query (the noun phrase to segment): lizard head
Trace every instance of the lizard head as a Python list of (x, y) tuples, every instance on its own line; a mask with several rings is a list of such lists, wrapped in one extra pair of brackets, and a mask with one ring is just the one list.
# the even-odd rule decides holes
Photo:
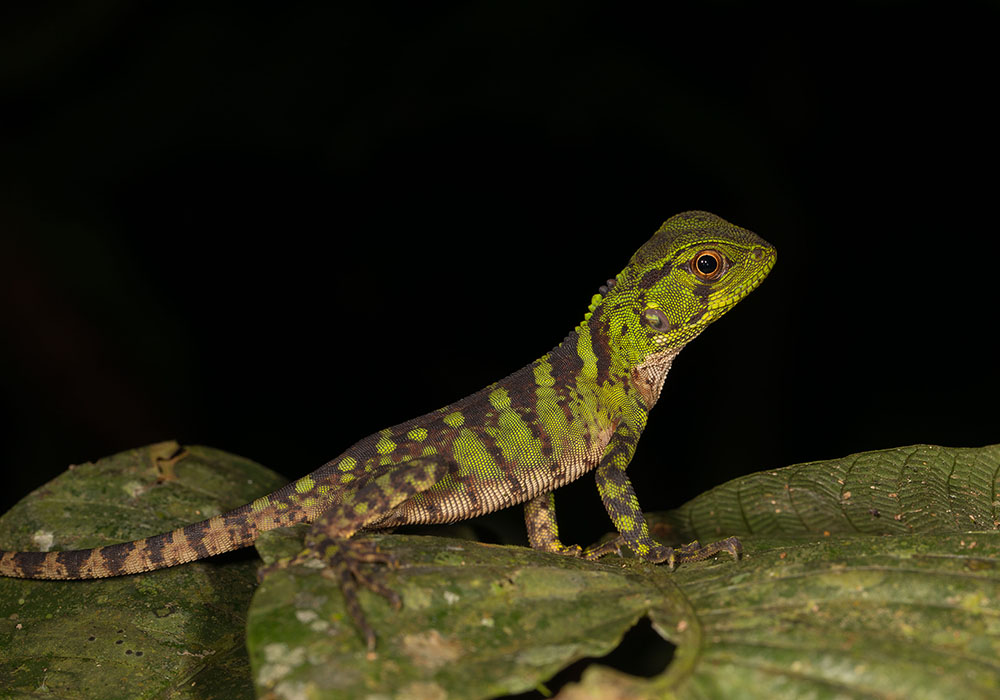
[(629, 362), (634, 365), (656, 361), (657, 356), (667, 361), (710, 324), (728, 311), (761, 283), (775, 264), (776, 252), (771, 245), (756, 235), (707, 212), (692, 211), (676, 215), (665, 222), (649, 241), (636, 252), (623, 272), (610, 281), (604, 297), (595, 297), (594, 314), (602, 317), (604, 332), (609, 333), (612, 347), (628, 348)]

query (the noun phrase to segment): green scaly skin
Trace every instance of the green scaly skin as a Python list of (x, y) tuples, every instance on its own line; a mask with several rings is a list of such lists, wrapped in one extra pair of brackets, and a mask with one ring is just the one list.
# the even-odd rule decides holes
[[(304, 552), (295, 561), (317, 557), (328, 563), (328, 574), (340, 580), (349, 611), (372, 649), (376, 640), (355, 597), (359, 583), (398, 603), (398, 597), (365, 573), (363, 564), (389, 561), (369, 541), (351, 539), (355, 533), (418, 523), (451, 523), (524, 502), (529, 541), (534, 548), (593, 559), (626, 546), (647, 562), (675, 564), (702, 559), (724, 550), (738, 557), (740, 543), (734, 538), (703, 546), (696, 542), (674, 550), (652, 540), (626, 470), (675, 356), (684, 346), (760, 284), (775, 264), (775, 249), (754, 234), (708, 213), (695, 211), (672, 216), (632, 258), (626, 268), (596, 294), (582, 323), (550, 352), (515, 373), (451, 405), (368, 436), (311, 474), (236, 510), (171, 532), (132, 542), (86, 550), (55, 552), (0, 552), (0, 575), (28, 578), (75, 579), (122, 575), (168, 567), (251, 544), (261, 531), (302, 522), (313, 523)], [(596, 468), (597, 489), (620, 536), (612, 542), (586, 550), (559, 542), (552, 491)]]

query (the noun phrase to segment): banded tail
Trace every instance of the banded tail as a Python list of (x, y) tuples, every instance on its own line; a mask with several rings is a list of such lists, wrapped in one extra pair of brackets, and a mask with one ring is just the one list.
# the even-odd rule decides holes
[(278, 509), (275, 504), (281, 501), (285, 491), (295, 488), (294, 482), (271, 495), (217, 516), (167, 532), (128, 542), (87, 549), (45, 552), (0, 550), (0, 576), (30, 579), (95, 579), (153, 571), (205, 558), (251, 545), (260, 532), (309, 520), (311, 513), (297, 508)]

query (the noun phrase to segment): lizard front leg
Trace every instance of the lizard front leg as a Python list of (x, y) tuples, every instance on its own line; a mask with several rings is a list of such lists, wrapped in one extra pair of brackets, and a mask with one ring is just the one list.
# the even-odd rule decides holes
[(401, 602), (397, 594), (364, 572), (365, 565), (375, 563), (394, 564), (392, 556), (378, 551), (371, 541), (349, 539), (356, 533), (384, 516), (394, 508), (415, 495), (427, 490), (442, 480), (452, 466), (450, 462), (433, 457), (422, 457), (396, 465), (358, 489), (345, 493), (341, 501), (322, 514), (314, 523), (306, 538), (306, 549), (291, 561), (278, 563), (278, 567), (318, 560), (326, 564), (322, 575), (337, 581), (343, 594), (347, 611), (362, 634), (370, 652), (375, 646), (375, 633), (367, 622), (357, 597), (357, 591), (359, 584), (387, 598), (394, 607), (399, 607)]
[(625, 471), (634, 451), (638, 437), (632, 439), (628, 430), (616, 434), (609, 445), (596, 472), (596, 481), (602, 501), (620, 536), (610, 541), (587, 548), (583, 553), (584, 558), (594, 559), (619, 550), (623, 543), (643, 560), (653, 563), (666, 563), (672, 569), (679, 564), (702, 560), (725, 550), (738, 560), (742, 550), (738, 538), (732, 537), (703, 546), (697, 541), (675, 548), (668, 547), (655, 541), (651, 536), (633, 487)]

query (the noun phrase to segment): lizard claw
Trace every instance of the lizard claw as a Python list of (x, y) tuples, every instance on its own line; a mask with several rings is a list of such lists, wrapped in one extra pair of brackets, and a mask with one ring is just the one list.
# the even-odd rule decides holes
[(370, 574), (364, 565), (377, 564), (398, 568), (398, 561), (393, 555), (379, 551), (376, 543), (370, 540), (338, 539), (324, 537), (311, 542), (309, 551), (327, 564), (322, 573), (324, 577), (338, 582), (344, 597), (346, 609), (365, 640), (368, 651), (373, 652), (376, 645), (376, 635), (366, 618), (357, 596), (359, 585), (385, 598), (395, 611), (403, 607), (400, 595)]
[(721, 552), (726, 552), (732, 555), (734, 559), (738, 560), (742, 553), (742, 545), (737, 537), (730, 537), (723, 540), (703, 545), (697, 540), (676, 548), (661, 546), (656, 547), (653, 552), (643, 558), (654, 563), (666, 563), (671, 570), (682, 564), (701, 561)]
[(624, 542), (624, 538), (620, 535), (605, 542), (588, 546), (582, 553), (582, 557), (587, 560), (594, 561), (610, 554), (614, 554), (621, 555), (621, 547)]
[(323, 553), (321, 557), (327, 565), (322, 571), (323, 577), (340, 582), (342, 589), (348, 580), (355, 591), (358, 584), (387, 599), (394, 609), (400, 609), (403, 604), (399, 595), (365, 570), (367, 564), (381, 564), (394, 569), (399, 567), (398, 559), (394, 555), (379, 551), (377, 545), (369, 540), (339, 540), (325, 539), (317, 546)]
[(365, 539), (340, 539), (323, 536), (309, 541), (307, 551), (309, 557), (323, 561), (327, 565), (322, 571), (323, 576), (338, 583), (342, 592), (347, 611), (364, 638), (369, 652), (373, 652), (376, 644), (375, 633), (366, 618), (357, 596), (359, 585), (385, 598), (395, 611), (402, 607), (402, 600), (396, 592), (377, 579), (366, 569), (366, 565), (377, 564), (398, 568), (398, 561), (393, 555), (379, 550), (375, 542)]
[[(741, 543), (737, 537), (730, 537), (723, 540), (706, 545), (702, 545), (698, 540), (675, 548), (653, 543), (648, 552), (640, 556), (643, 560), (657, 564), (664, 563), (671, 571), (679, 565), (703, 560), (721, 552), (729, 553), (736, 561), (741, 557), (742, 549)], [(621, 547), (628, 544), (623, 536), (619, 536), (600, 544), (589, 546), (582, 554), (583, 559), (594, 560), (613, 553), (621, 555)]]

